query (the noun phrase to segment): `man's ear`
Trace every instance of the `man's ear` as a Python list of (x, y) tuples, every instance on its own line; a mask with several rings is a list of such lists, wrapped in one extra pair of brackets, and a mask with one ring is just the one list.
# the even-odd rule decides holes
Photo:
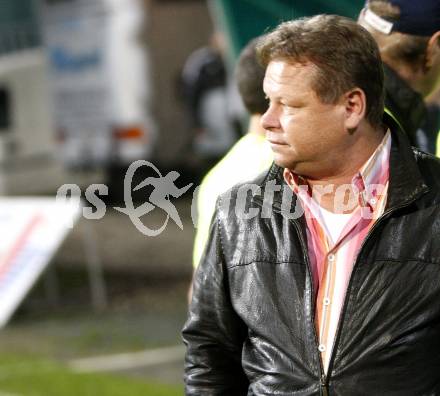
[(355, 88), (345, 93), (345, 125), (348, 131), (354, 132), (360, 123), (365, 117), (366, 113), (366, 96), (363, 90), (359, 88)]
[(437, 58), (440, 57), (440, 31), (437, 31), (437, 32), (433, 34), (429, 40), (427, 45), (425, 67), (428, 70), (433, 66), (436, 61)]

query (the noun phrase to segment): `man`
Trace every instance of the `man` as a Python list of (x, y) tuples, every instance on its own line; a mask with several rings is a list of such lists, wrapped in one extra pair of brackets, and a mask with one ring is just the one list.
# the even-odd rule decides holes
[(428, 152), (435, 153), (435, 141), (439, 126), (430, 124), (424, 100), (440, 86), (440, 2), (436, 0), (368, 0), (359, 17), (359, 21), (373, 36), (378, 44), (384, 64), (385, 71), (386, 105), (387, 109), (397, 118), (408, 135), (412, 144)]
[[(197, 267), (208, 237), (209, 227), (215, 208), (215, 203), (219, 195), (238, 183), (250, 180), (269, 168), (273, 160), (272, 152), (269, 145), (265, 139), (265, 131), (260, 123), (261, 115), (267, 110), (268, 102), (263, 91), (263, 82), (265, 70), (258, 62), (256, 54), (256, 46), (259, 40), (255, 39), (248, 43), (241, 53), (236, 67), (235, 76), (240, 96), (246, 109), (250, 115), (248, 133), (235, 144), (228, 153), (204, 178), (199, 190), (197, 207), (198, 211), (197, 230), (194, 244), (193, 257), (193, 267)], [(247, 158), (246, 166), (242, 162), (243, 158)]]
[[(186, 344), (185, 379), (187, 395), (302, 395), (397, 395), (401, 396), (440, 395), (438, 372), (440, 365), (440, 262), (440, 165), (439, 160), (411, 148), (406, 137), (389, 116), (383, 118), (383, 73), (377, 45), (366, 29), (343, 17), (321, 15), (282, 24), (262, 40), (258, 52), (267, 68), (263, 88), (271, 104), (262, 119), (276, 162), (266, 175), (255, 180), (252, 185), (235, 187), (219, 199), (208, 244), (195, 276), (193, 297), (183, 335)], [(293, 191), (292, 203), (286, 205), (285, 191)]]

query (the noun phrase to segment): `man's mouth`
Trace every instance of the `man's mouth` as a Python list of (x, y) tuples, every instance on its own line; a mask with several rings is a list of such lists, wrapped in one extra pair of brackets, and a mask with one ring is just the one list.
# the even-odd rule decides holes
[(283, 145), (287, 145), (287, 143), (280, 139), (274, 138), (272, 136), (268, 136), (266, 133), (266, 140), (272, 145), (276, 145), (278, 146)]

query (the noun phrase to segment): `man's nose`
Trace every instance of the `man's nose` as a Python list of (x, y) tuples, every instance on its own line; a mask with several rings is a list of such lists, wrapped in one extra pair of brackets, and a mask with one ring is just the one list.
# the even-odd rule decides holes
[(280, 124), (278, 111), (275, 105), (271, 104), (268, 108), (266, 112), (262, 115), (261, 120), (261, 124), (264, 129), (269, 130), (273, 130), (280, 129)]

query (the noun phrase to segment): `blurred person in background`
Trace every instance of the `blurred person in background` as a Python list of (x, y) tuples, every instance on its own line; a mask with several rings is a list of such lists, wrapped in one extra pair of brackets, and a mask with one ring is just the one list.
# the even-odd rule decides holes
[(229, 97), (228, 80), (224, 57), (226, 50), (226, 44), (224, 36), (221, 32), (214, 32), (211, 37), (209, 46), (197, 49), (189, 56), (184, 65), (181, 77), (181, 89), (189, 117), (193, 134), (193, 149), (196, 155), (206, 162), (207, 167), (213, 166), (225, 153), (232, 145), (236, 139), (236, 132), (234, 128), (234, 123), (229, 113), (228, 101)]
[(209, 234), (209, 227), (215, 207), (215, 203), (219, 195), (240, 182), (252, 179), (269, 167), (274, 159), (269, 145), (265, 139), (265, 131), (260, 123), (261, 117), (267, 109), (268, 103), (262, 88), (265, 70), (258, 62), (256, 52), (257, 39), (252, 39), (241, 52), (235, 71), (235, 78), (242, 101), (250, 116), (247, 134), (236, 143), (227, 154), (204, 178), (199, 189), (197, 205), (198, 214), (196, 234), (193, 253), (193, 265), (195, 269), (199, 262)]
[[(440, 248), (438, 242), (440, 231), (440, 160), (411, 147), (399, 125), (384, 110), (384, 75), (379, 49), (370, 34), (353, 20), (333, 15), (321, 15), (284, 23), (262, 38), (257, 52), (267, 67), (263, 85), (270, 106), (261, 119), (274, 154), (275, 165), (252, 181), (234, 187), (218, 199), (207, 245), (194, 277), (194, 290), (187, 321), (182, 332), (187, 349), (185, 364), (186, 395), (316, 395), (353, 396), (362, 395), (405, 396), (440, 395), (438, 368), (440, 364), (440, 281)], [(243, 158), (243, 166), (251, 159)]]
[(437, 136), (437, 142), (435, 141), (436, 139), (428, 140), (429, 148), (428, 152), (435, 153), (440, 158), (440, 97), (440, 84), (437, 91), (432, 94), (424, 100), (427, 106), (427, 116), (425, 121), (422, 127), (422, 130), (432, 131), (432, 135)]
[(379, 47), (384, 64), (386, 97), (385, 106), (400, 123), (410, 139), (411, 144), (427, 152), (435, 153), (436, 140), (440, 125), (433, 122), (437, 110), (436, 106), (431, 106), (428, 111), (425, 101), (440, 85), (440, 0), (369, 0), (359, 15), (359, 23), (373, 35)]

